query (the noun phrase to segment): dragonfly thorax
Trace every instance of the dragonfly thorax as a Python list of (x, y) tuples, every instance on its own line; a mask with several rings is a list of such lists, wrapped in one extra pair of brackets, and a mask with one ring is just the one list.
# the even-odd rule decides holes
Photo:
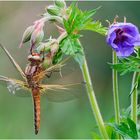
[(42, 69), (41, 65), (43, 60), (42, 59), (39, 54), (35, 53), (33, 54), (32, 54), (28, 56), (28, 60), (30, 63), (26, 66), (25, 71), (25, 73), (29, 87), (32, 88), (37, 87), (37, 86), (39, 83), (41, 78), (38, 76), (40, 72), (42, 72), (43, 69)]

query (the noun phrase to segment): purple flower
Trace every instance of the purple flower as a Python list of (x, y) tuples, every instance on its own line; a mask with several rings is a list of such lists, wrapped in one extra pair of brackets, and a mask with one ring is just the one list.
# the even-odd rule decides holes
[(108, 44), (112, 46), (112, 47), (116, 52), (117, 56), (122, 57), (126, 57), (130, 55), (134, 52), (134, 47), (140, 45), (140, 35), (137, 27), (134, 25), (130, 23), (115, 23), (111, 25), (108, 30), (107, 34), (107, 38), (106, 40)]

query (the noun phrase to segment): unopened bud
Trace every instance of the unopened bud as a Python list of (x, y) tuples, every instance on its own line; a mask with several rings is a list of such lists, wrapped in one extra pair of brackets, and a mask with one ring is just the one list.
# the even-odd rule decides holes
[(22, 41), (22, 43), (25, 43), (29, 41), (31, 37), (32, 33), (34, 29), (34, 27), (33, 26), (29, 26), (25, 31), (23, 34)]
[(43, 29), (39, 31), (36, 31), (36, 30), (32, 33), (31, 40), (31, 48), (32, 48), (36, 45), (37, 45), (42, 41), (44, 36), (44, 32)]
[(58, 6), (51, 5), (47, 7), (47, 12), (51, 15), (59, 16), (60, 14), (60, 8), (56, 7)]
[(66, 4), (64, 0), (55, 0), (54, 2), (56, 6), (58, 6), (60, 8), (66, 8)]
[(37, 51), (38, 53), (43, 52), (47, 53), (50, 49), (50, 42), (43, 43), (41, 42), (37, 48)]
[(31, 38), (32, 33), (34, 29), (34, 27), (33, 26), (29, 26), (24, 32), (22, 38), (22, 40), (20, 44), (19, 48), (21, 48), (23, 44), (24, 43), (28, 42)]
[(46, 56), (45, 60), (43, 62), (42, 67), (45, 69), (49, 67), (52, 63), (52, 60), (50, 56)]

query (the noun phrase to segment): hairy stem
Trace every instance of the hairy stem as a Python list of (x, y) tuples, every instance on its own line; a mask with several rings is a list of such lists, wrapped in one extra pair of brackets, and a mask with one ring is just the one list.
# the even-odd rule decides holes
[[(86, 83), (86, 86), (88, 95), (92, 110), (95, 116), (96, 121), (98, 125), (100, 132), (102, 135), (104, 139), (108, 139), (108, 135), (106, 130), (105, 125), (102, 118), (96, 98), (93, 88), (90, 76), (87, 63), (85, 56), (84, 54), (84, 62), (82, 66), (81, 67), (83, 76)], [(65, 33), (61, 34), (61, 36), (57, 39), (59, 43), (67, 36), (67, 35), (66, 31)], [(80, 43), (79, 39), (78, 42)]]
[[(119, 101), (118, 86), (118, 76), (117, 71), (113, 69), (112, 72), (112, 76), (113, 90), (114, 105), (115, 115), (115, 121), (118, 125), (120, 122), (120, 116), (119, 105)], [(114, 52), (113, 50), (112, 59), (113, 64), (116, 64), (117, 62), (117, 58), (115, 50)], [(116, 137), (119, 138), (119, 135)]]
[(102, 135), (104, 139), (108, 139), (108, 136), (106, 130), (105, 125), (102, 118), (99, 108), (99, 106), (98, 106), (95, 94), (93, 88), (90, 76), (87, 63), (86, 58), (84, 58), (84, 64), (82, 66), (82, 71), (84, 79), (85, 79), (87, 91), (88, 95), (92, 110), (95, 116), (96, 121), (98, 125), (100, 132)]
[[(117, 123), (121, 122), (120, 121), (120, 117), (119, 106), (119, 102), (118, 87), (118, 76), (117, 71), (113, 69), (112, 72), (113, 87), (113, 91), (114, 101), (115, 117), (116, 124)], [(113, 60), (112, 58), (113, 64), (115, 64), (117, 63), (117, 58), (116, 53), (117, 52), (113, 51), (113, 56), (112, 54)]]
[(131, 93), (132, 91), (131, 100), (131, 118), (135, 123), (137, 126), (137, 89), (138, 79), (139, 73), (138, 72), (134, 72), (132, 82), (132, 86)]

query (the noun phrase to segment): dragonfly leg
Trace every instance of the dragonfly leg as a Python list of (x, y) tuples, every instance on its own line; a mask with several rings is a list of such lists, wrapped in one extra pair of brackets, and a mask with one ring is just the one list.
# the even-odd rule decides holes
[(53, 72), (57, 72), (61, 73), (61, 70), (54, 70), (52, 71), (48, 71), (47, 75), (46, 73), (47, 78), (50, 78), (52, 76)]
[(52, 75), (52, 71), (50, 71), (50, 72), (46, 74), (47, 78), (50, 78)]
[(13, 65), (20, 74), (25, 81), (27, 79), (24, 77), (26, 77), (22, 69), (21, 68), (11, 55), (7, 49), (1, 44), (0, 45), (0, 46), (6, 54), (10, 60)]

